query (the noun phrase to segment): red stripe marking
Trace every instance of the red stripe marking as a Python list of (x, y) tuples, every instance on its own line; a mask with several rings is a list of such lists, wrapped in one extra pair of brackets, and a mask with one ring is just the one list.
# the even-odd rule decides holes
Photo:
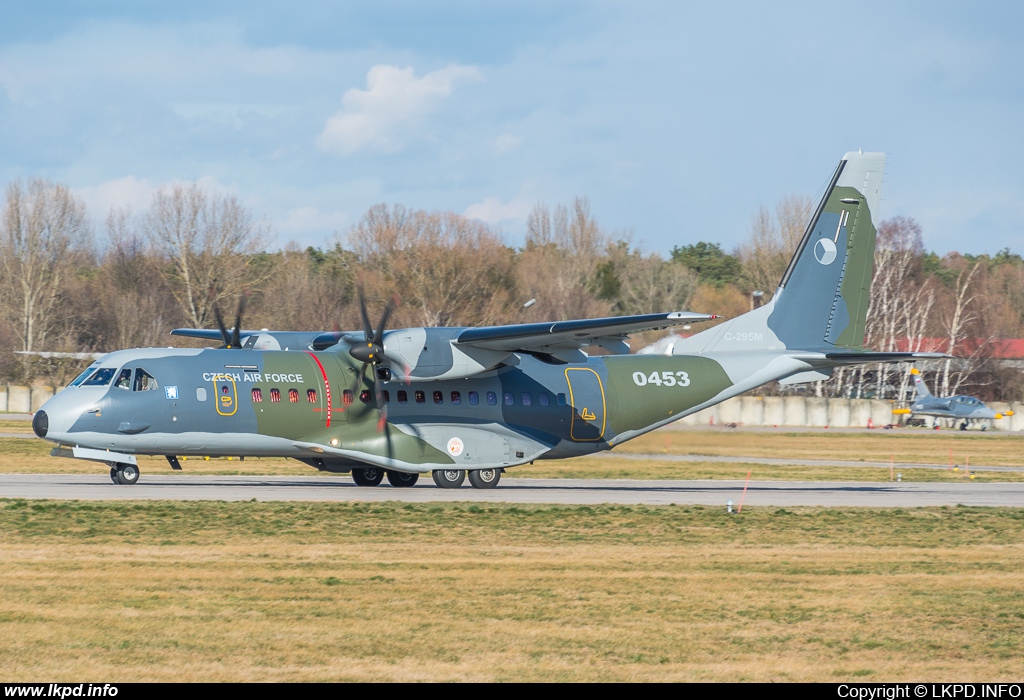
[(312, 352), (307, 352), (314, 359), (320, 370), (324, 381), (325, 389), (325, 394), (327, 410), (326, 425), (329, 429), (331, 422), (331, 416), (332, 408), (330, 387), (327, 375), (320, 361)]

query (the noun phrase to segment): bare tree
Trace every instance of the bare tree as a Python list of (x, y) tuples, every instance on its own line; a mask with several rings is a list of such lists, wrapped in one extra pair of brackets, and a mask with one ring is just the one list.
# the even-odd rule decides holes
[(211, 320), (214, 306), (227, 298), (233, 299), (249, 286), (258, 284), (266, 278), (268, 272), (253, 266), (253, 255), (262, 249), (267, 233), (266, 224), (254, 220), (252, 214), (231, 195), (222, 196), (206, 194), (197, 184), (176, 184), (157, 191), (143, 225), (149, 242), (166, 262), (164, 272), (165, 278), (188, 323), (195, 327), (203, 327)]
[[(952, 355), (958, 350), (961, 343), (967, 336), (968, 328), (978, 320), (978, 314), (973, 302), (977, 297), (977, 285), (971, 284), (981, 266), (981, 261), (972, 264), (963, 259), (959, 266), (959, 271), (954, 284), (952, 304), (943, 318), (943, 325), (947, 334), (948, 348), (947, 352)], [(951, 359), (945, 360), (942, 372), (941, 387), (942, 395), (949, 395), (956, 392), (971, 372), (980, 348), (973, 348), (971, 356), (966, 360), (961, 371), (956, 373), (955, 379), (951, 382)]]
[(538, 299), (531, 316), (538, 320), (558, 320), (609, 315), (613, 309), (609, 300), (599, 298), (596, 291), (601, 265), (607, 262), (607, 256), (612, 239), (601, 230), (591, 213), (588, 199), (576, 197), (571, 208), (559, 205), (552, 214), (546, 205), (538, 204), (530, 214), (527, 224), (526, 248), (521, 253), (518, 267), (520, 287), (524, 297)]
[(769, 295), (774, 293), (791, 258), (804, 233), (812, 212), (812, 203), (809, 198), (795, 195), (783, 199), (776, 205), (774, 213), (762, 206), (752, 222), (749, 238), (738, 251), (749, 288), (746, 292), (763, 291)]
[(499, 235), (484, 224), (452, 212), (410, 211), (398, 206), (389, 209), (386, 205), (377, 205), (371, 209), (349, 233), (347, 241), (364, 266), (363, 281), (368, 291), (382, 302), (394, 294), (403, 302), (398, 316), (426, 326), (465, 325), (494, 323), (506, 317), (512, 303), (509, 292), (514, 285), (514, 252), (504, 245)]
[(74, 255), (85, 251), (91, 243), (91, 232), (84, 204), (63, 185), (34, 178), (27, 186), (17, 181), (8, 186), (0, 236), (0, 262), (3, 272), (2, 292), (6, 308), (22, 350), (29, 351), (45, 348), (51, 330), (60, 323), (57, 307), (73, 264)]
[(658, 254), (644, 256), (637, 251), (626, 256), (618, 265), (621, 283), (619, 296), (621, 311), (626, 314), (641, 314), (683, 310), (688, 307), (698, 285), (697, 276), (685, 266), (663, 260)]

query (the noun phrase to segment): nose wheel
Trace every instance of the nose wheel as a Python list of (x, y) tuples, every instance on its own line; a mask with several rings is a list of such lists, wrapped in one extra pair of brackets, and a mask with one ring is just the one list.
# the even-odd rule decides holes
[(112, 483), (120, 485), (132, 485), (138, 482), (140, 471), (137, 466), (125, 463), (118, 463), (110, 467), (110, 476)]

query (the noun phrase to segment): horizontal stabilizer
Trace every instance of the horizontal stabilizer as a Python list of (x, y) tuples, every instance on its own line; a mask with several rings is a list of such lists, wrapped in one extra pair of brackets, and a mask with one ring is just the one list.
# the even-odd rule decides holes
[(919, 360), (930, 360), (947, 359), (952, 357), (943, 353), (921, 352), (836, 352), (834, 353), (826, 353), (825, 357), (830, 363), (838, 365), (853, 364), (862, 364), (876, 362), (886, 363), (903, 362), (911, 362)]

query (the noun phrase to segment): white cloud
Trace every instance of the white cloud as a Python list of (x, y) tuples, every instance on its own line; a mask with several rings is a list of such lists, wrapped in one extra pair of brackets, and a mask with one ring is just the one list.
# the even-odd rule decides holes
[(342, 231), (350, 222), (350, 218), (346, 213), (339, 211), (322, 211), (313, 205), (289, 209), (284, 218), (274, 223), (278, 233), (290, 236), (302, 236), (307, 237), (311, 234), (330, 234)]
[[(74, 192), (84, 201), (89, 212), (95, 217), (102, 220), (114, 208), (129, 208), (136, 213), (148, 210), (155, 192), (160, 189), (172, 187), (178, 184), (194, 184), (192, 181), (174, 180), (157, 185), (148, 179), (132, 176), (105, 181), (95, 186), (74, 188)], [(212, 176), (206, 175), (194, 181), (201, 189), (208, 193), (220, 196), (233, 195), (240, 198), (240, 188), (237, 184), (225, 185)]]
[(524, 142), (524, 138), (509, 133), (500, 135), (493, 141), (494, 155), (499, 156), (513, 150)]
[(375, 65), (367, 73), (367, 90), (353, 89), (345, 91), (342, 100), (343, 109), (329, 118), (317, 142), (321, 149), (347, 156), (364, 149), (390, 153), (400, 151), (424, 119), (446, 98), (452, 95), (456, 83), (462, 81), (481, 80), (483, 74), (474, 66), (452, 65), (417, 78), (412, 68), (400, 68), (388, 65)]
[(74, 192), (84, 201), (89, 211), (98, 218), (104, 218), (112, 208), (123, 208), (127, 207), (137, 212), (148, 208), (156, 187), (152, 182), (144, 178), (140, 179), (133, 176), (128, 176), (122, 178), (106, 181), (93, 187), (76, 188)]
[(485, 197), (482, 202), (475, 203), (466, 208), (464, 215), (468, 218), (477, 219), (492, 225), (508, 222), (524, 223), (533, 206), (533, 202), (522, 197), (515, 198), (506, 203), (494, 197)]

